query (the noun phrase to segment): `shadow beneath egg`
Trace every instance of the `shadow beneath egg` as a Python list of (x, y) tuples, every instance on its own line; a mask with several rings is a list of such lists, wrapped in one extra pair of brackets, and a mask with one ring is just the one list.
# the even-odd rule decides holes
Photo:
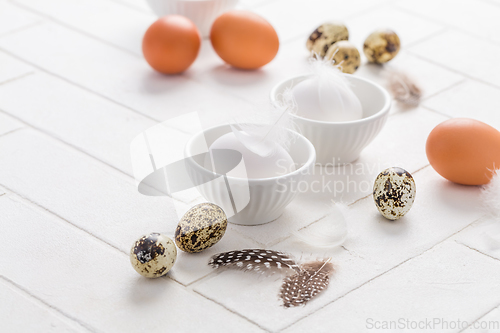
[(152, 69), (145, 73), (141, 79), (142, 83), (140, 90), (140, 92), (153, 95), (160, 94), (173, 94), (177, 90), (183, 86), (181, 85), (188, 83), (184, 74), (183, 73), (170, 75), (157, 72)]
[(375, 222), (378, 229), (385, 234), (394, 236), (401, 235), (407, 235), (409, 229), (408, 220), (405, 216), (397, 220), (391, 220), (387, 219), (380, 214), (374, 218), (374, 222)]
[(266, 79), (268, 75), (263, 69), (247, 70), (235, 68), (227, 64), (223, 64), (215, 67), (210, 70), (210, 74), (214, 80), (223, 85), (230, 86), (241, 86), (254, 85), (258, 84)]
[(145, 304), (149, 303), (156, 300), (161, 299), (164, 295), (168, 293), (169, 284), (164, 280), (168, 278), (165, 276), (157, 278), (148, 278), (140, 276), (137, 276), (134, 281), (131, 282), (129, 290), (129, 297), (131, 301), (138, 305)]
[(364, 70), (368, 73), (375, 76), (380, 76), (383, 74), (384, 70), (384, 66), (380, 64), (370, 63), (371, 62), (367, 62), (362, 64)]
[(481, 186), (465, 185), (457, 184), (443, 179), (435, 189), (436, 193), (439, 198), (440, 203), (457, 211), (468, 212), (472, 210), (483, 210), (483, 203), (481, 197)]

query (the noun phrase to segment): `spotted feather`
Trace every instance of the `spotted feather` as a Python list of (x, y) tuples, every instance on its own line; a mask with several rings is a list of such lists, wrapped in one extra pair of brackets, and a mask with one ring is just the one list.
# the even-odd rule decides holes
[(242, 250), (238, 250), (216, 254), (210, 259), (209, 264), (216, 269), (221, 267), (234, 268), (251, 271), (250, 270), (258, 272), (271, 272), (275, 270), (290, 269), (299, 273), (300, 269), (296, 262), (288, 254), (278, 251), (259, 249), (246, 249)]
[(285, 307), (293, 307), (306, 304), (310, 300), (315, 297), (326, 289), (329, 283), (329, 278), (333, 270), (333, 265), (329, 263), (330, 259), (324, 262), (322, 261), (307, 263), (301, 266), (301, 271), (285, 278), (281, 287), (280, 296)]

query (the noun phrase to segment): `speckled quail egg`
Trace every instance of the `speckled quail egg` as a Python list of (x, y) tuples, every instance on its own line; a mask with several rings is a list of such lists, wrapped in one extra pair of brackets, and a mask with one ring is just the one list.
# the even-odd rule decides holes
[(330, 46), (325, 56), (326, 59), (330, 60), (334, 60), (334, 64), (341, 66), (342, 72), (351, 74), (355, 72), (358, 68), (360, 64), (360, 54), (357, 48), (351, 42), (347, 41), (339, 41)]
[(175, 236), (175, 242), (180, 249), (186, 252), (194, 253), (202, 251), (216, 244), (223, 236), (227, 227), (227, 218), (222, 208), (212, 203), (202, 203), (191, 208), (181, 219), (176, 229)]
[(174, 265), (177, 255), (177, 250), (173, 241), (167, 236), (157, 233), (152, 233), (142, 237), (135, 242), (131, 249), (130, 256), (130, 260), (134, 269), (143, 276), (150, 278), (156, 278), (165, 275)]
[(332, 22), (323, 24), (316, 29), (310, 36), (306, 43), (306, 46), (308, 50), (315, 53), (321, 57), (324, 57), (330, 46), (335, 43), (342, 40), (348, 40), (349, 34), (347, 27), (343, 24), (338, 22)]
[(398, 53), (400, 49), (400, 40), (398, 36), (394, 31), (387, 29), (378, 30), (369, 35), (366, 39), (364, 43), (363, 50), (368, 60), (369, 61), (375, 63), (385, 63), (389, 61), (395, 57)]
[(396, 220), (404, 216), (411, 208), (415, 200), (416, 186), (413, 178), (410, 173), (403, 169), (398, 167), (393, 167), (382, 171), (377, 177), (374, 184), (373, 195), (376, 205), (380, 213), (386, 218), (390, 220)]

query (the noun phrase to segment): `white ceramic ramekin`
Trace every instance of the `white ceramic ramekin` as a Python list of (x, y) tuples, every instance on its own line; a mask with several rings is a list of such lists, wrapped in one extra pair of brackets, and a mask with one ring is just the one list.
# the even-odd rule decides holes
[(233, 8), (237, 5), (238, 0), (146, 0), (154, 13), (160, 17), (173, 14), (185, 16), (186, 17), (193, 21), (198, 28), (203, 38), (209, 36), (212, 24), (216, 18), (224, 12)]
[[(209, 181), (215, 177), (213, 172), (204, 168), (199, 161), (192, 157), (206, 150), (216, 139), (225, 134), (231, 132), (230, 125), (220, 125), (195, 134), (186, 145), (184, 153), (187, 172), (195, 184), (204, 184), (196, 187), (205, 199), (222, 207), (228, 216), (229, 222), (242, 225), (257, 225), (267, 223), (277, 219), (283, 212), (286, 206), (297, 196), (300, 182), (307, 182), (306, 177), (313, 172), (316, 156), (314, 146), (303, 136), (293, 131), (295, 138), (289, 152), (296, 166), (296, 170), (282, 176), (260, 179), (245, 179), (226, 176), (227, 181), (223, 177), (219, 177), (217, 181)], [(237, 208), (236, 213), (228, 199), (228, 186), (230, 187), (231, 193)], [(238, 202), (245, 204), (238, 207)]]
[[(359, 120), (346, 122), (327, 122), (308, 119), (294, 115), (295, 123), (300, 133), (310, 140), (316, 149), (317, 158), (316, 162), (324, 166), (337, 165), (353, 162), (358, 158), (361, 152), (378, 134), (385, 124), (388, 117), (391, 104), (391, 98), (388, 92), (377, 84), (363, 78), (347, 74), (345, 76), (351, 84), (351, 88), (359, 99), (363, 109), (363, 118)], [(286, 88), (291, 88), (300, 82), (311, 77), (313, 75), (303, 75), (284, 80), (275, 86), (270, 93), (271, 101), (276, 104), (279, 98)]]

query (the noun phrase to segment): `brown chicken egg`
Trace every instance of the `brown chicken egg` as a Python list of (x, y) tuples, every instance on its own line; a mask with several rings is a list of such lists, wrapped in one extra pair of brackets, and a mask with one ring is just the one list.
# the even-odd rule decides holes
[(277, 53), (279, 48), (279, 41), (278, 36), (272, 25), (263, 18), (251, 12), (236, 10), (224, 13), (216, 19), (212, 26), (210, 36), (211, 42), (216, 53), (227, 63), (235, 67), (243, 69), (256, 69), (261, 67), (273, 60)]
[(482, 185), (488, 183), (493, 175), (493, 170), (500, 168), (500, 132), (494, 128), (484, 123), (477, 120), (465, 118), (454, 118), (443, 122), (434, 128), (427, 138), (426, 149), (427, 157), (431, 165), (440, 175), (449, 180), (456, 183), (466, 185)]
[(146, 60), (152, 68), (159, 72), (166, 74), (177, 74), (186, 70), (195, 60), (198, 54), (201, 43), (200, 33), (194, 23), (185, 17), (177, 15), (169, 15), (159, 19), (149, 27), (144, 36), (142, 46), (143, 53)]

